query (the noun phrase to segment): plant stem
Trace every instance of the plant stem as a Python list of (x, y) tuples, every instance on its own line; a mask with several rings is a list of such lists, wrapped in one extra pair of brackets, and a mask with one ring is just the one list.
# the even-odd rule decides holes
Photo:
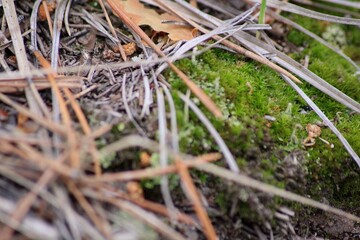
[[(264, 24), (265, 22), (265, 18), (266, 4), (266, 0), (262, 0), (260, 8), (260, 12), (258, 20), (259, 25), (260, 24)], [(260, 38), (260, 32), (257, 32), (257, 38)]]

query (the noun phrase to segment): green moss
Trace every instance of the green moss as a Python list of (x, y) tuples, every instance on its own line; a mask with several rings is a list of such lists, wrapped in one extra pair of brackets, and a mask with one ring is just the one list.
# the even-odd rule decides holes
[[(305, 126), (309, 123), (313, 124), (321, 120), (313, 111), (309, 111), (307, 104), (270, 68), (248, 60), (241, 56), (226, 52), (222, 50), (214, 49), (203, 54), (194, 61), (187, 59), (180, 60), (176, 64), (218, 104), (225, 116), (224, 120), (215, 119), (199, 102), (196, 98), (192, 98), (207, 116), (219, 132), (236, 158), (240, 167), (252, 176), (270, 184), (307, 194), (320, 199), (323, 195), (328, 199), (341, 205), (340, 198), (335, 200), (335, 195), (339, 193), (346, 195), (359, 192), (360, 186), (340, 192), (336, 189), (339, 184), (346, 184), (341, 180), (354, 172), (357, 167), (335, 135), (327, 128), (322, 128), (322, 137), (334, 145), (333, 149), (318, 139), (312, 148), (305, 148), (302, 144), (303, 139), (307, 136)], [(303, 51), (292, 55), (297, 59), (303, 59), (306, 54), (310, 56), (309, 69), (354, 99), (360, 101), (360, 91), (358, 80), (354, 75), (354, 68), (335, 53), (318, 43), (307, 39), (308, 47)], [(358, 153), (360, 149), (360, 142), (357, 136), (360, 131), (360, 117), (305, 82), (301, 87), (330, 118), (336, 121), (340, 112), (340, 122), (336, 122), (337, 126)], [(212, 138), (202, 124), (190, 110), (189, 119), (184, 119), (184, 106), (181, 100), (174, 93), (180, 130), (181, 150), (195, 155), (219, 150)], [(308, 187), (304, 193), (304, 187), (294, 188), (290, 183), (297, 184), (298, 180), (285, 177), (278, 177), (279, 166), (285, 166), (284, 157), (297, 151), (302, 151), (305, 158), (300, 167), (307, 175)], [(186, 88), (179, 78), (169, 71), (167, 75), (174, 89), (185, 92)], [(326, 29), (326, 25), (313, 24), (311, 20), (306, 22), (320, 34)], [(302, 35), (292, 30), (288, 39), (301, 39)], [(217, 202), (222, 208), (227, 208), (223, 201), (224, 195), (219, 195)], [(275, 117), (277, 121), (271, 122), (264, 119), (265, 114)]]

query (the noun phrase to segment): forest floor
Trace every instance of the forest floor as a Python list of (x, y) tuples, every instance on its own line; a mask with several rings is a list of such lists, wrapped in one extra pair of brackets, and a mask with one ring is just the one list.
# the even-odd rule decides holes
[[(191, 20), (216, 32), (202, 40), (199, 28), (191, 27), (172, 13), (171, 8), (177, 5), (178, 14), (189, 14), (180, 4), (163, 6), (157, 1), (145, 1), (148, 7), (158, 11), (149, 13), (142, 9), (145, 5), (134, 0), (123, 10), (119, 1), (46, 1), (3, 1), (0, 48), (0, 233), (3, 239), (217, 239), (351, 239), (360, 238), (360, 171), (356, 161), (360, 152), (360, 70), (360, 21), (350, 25), (328, 22), (284, 12), (275, 13), (295, 22), (323, 39), (350, 58), (350, 62), (323, 44), (273, 17), (266, 18), (269, 25), (256, 25), (252, 18), (259, 10), (239, 1), (219, 1), (220, 10), (200, 0), (194, 9)], [(267, 59), (284, 67), (276, 59), (282, 53), (305, 69), (295, 73), (301, 82), (296, 84), (322, 112), (347, 141), (348, 148), (329, 125), (283, 76), (293, 77), (288, 71), (264, 64)], [(359, 7), (345, 6), (339, 14), (336, 3), (322, 6), (302, 6), (333, 15), (360, 18)], [(323, 85), (316, 87), (302, 76), (319, 77), (339, 90), (340, 100), (334, 100)], [(165, 17), (171, 27), (165, 27), (151, 20), (164, 10), (173, 16)], [(249, 15), (229, 26), (222, 20), (241, 17), (247, 9)], [(240, 39), (250, 39), (259, 49), (252, 48)], [(245, 46), (250, 54), (242, 54), (236, 46)], [(210, 38), (216, 35), (223, 37), (230, 34), (227, 39)], [(263, 54), (263, 49), (274, 49)], [(265, 29), (259, 37), (259, 30)], [(325, 11), (324, 6), (332, 8)], [(139, 23), (132, 26), (131, 21)]]

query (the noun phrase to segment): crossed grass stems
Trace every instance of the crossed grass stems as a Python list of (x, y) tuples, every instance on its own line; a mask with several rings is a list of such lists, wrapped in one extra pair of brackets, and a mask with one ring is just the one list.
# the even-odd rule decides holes
[[(178, 221), (202, 229), (208, 239), (217, 239), (216, 232), (202, 204), (189, 172), (189, 168), (195, 168), (241, 185), (327, 211), (358, 222), (359, 218), (343, 211), (255, 180), (240, 173), (234, 158), (225, 143), (207, 118), (188, 96), (180, 94), (181, 98), (198, 117), (207, 128), (218, 145), (231, 171), (206, 163), (222, 159), (221, 154), (215, 153), (194, 157), (179, 153), (178, 140), (174, 105), (168, 85), (156, 78), (166, 67), (170, 67), (214, 115), (220, 117), (221, 113), (209, 97), (199, 88), (178, 68), (171, 62), (192, 55), (189, 50), (213, 37), (216, 42), (206, 47), (202, 52), (221, 43), (234, 51), (267, 65), (277, 71), (284, 79), (312, 108), (325, 122), (338, 137), (355, 161), (360, 165), (359, 158), (343, 136), (315, 104), (296, 84), (299, 80), (293, 73), (356, 112), (360, 112), (359, 104), (346, 96), (306, 69), (300, 67), (272, 46), (263, 30), (269, 29), (268, 25), (264, 24), (266, 2), (263, 0), (260, 9), (259, 24), (255, 24), (257, 5), (225, 22), (209, 16), (184, 1), (145, 1), (178, 16), (201, 31), (203, 35), (185, 43), (180, 43), (174, 48), (160, 49), (152, 41), (118, 6), (114, 0), (106, 0), (111, 9), (131, 31), (139, 46), (143, 48), (148, 59), (135, 63), (126, 61), (118, 64), (109, 64), (87, 67), (91, 69), (103, 69), (110, 70), (137, 67), (144, 80), (145, 88), (148, 94), (143, 105), (142, 114), (150, 112), (149, 89), (149, 81), (152, 80), (155, 84), (158, 113), (159, 143), (142, 136), (136, 135), (127, 136), (98, 150), (94, 141), (111, 130), (111, 126), (106, 125), (93, 130), (90, 126), (76, 99), (82, 95), (73, 95), (69, 88), (73, 85), (60, 87), (56, 80), (62, 72), (79, 71), (70, 67), (58, 68), (58, 60), (61, 28), (63, 21), (66, 29), (70, 33), (68, 19), (71, 1), (61, 1), (57, 7), (53, 21), (48, 16), (47, 21), (52, 33), (52, 47), (51, 62), (48, 62), (37, 48), (36, 32), (37, 10), (41, 3), (47, 11), (46, 2), (35, 1), (31, 15), (32, 41), (30, 51), (43, 68), (38, 70), (30, 70), (13, 0), (3, 1), (5, 15), (8, 25), (14, 28), (10, 31), (21, 78), (27, 76), (30, 84), (24, 90), (30, 108), (25, 108), (3, 93), (0, 93), (0, 100), (42, 127), (39, 133), (46, 141), (41, 141), (31, 138), (20, 138), (4, 131), (0, 151), (7, 156), (17, 156), (16, 165), (31, 169), (36, 165), (36, 171), (30, 179), (18, 172), (16, 167), (6, 164), (0, 167), (0, 171), (3, 177), (27, 189), (28, 193), (18, 199), (16, 205), (12, 205), (5, 213), (1, 213), (0, 220), (5, 224), (0, 233), (6, 239), (11, 239), (14, 229), (29, 237), (37, 238), (42, 235), (24, 223), (31, 207), (38, 199), (42, 199), (54, 208), (56, 213), (63, 212), (72, 236), (91, 236), (96, 239), (111, 237), (110, 225), (111, 219), (104, 217), (109, 210), (98, 208), (107, 204), (120, 209), (140, 219), (163, 235), (173, 239), (184, 239), (183, 236), (163, 222), (151, 212), (166, 216), (172, 221)], [(160, 153), (160, 167), (116, 173), (102, 173), (99, 160), (105, 154), (121, 151), (134, 146)], [(134, 199), (112, 185), (116, 182), (152, 178), (161, 175), (161, 190), (164, 198), (165, 206), (142, 199)], [(198, 217), (199, 223), (175, 208), (171, 198), (167, 176), (171, 172), (179, 175), (183, 184), (183, 190), (191, 202)], [(52, 114), (48, 109), (37, 89), (37, 83), (31, 81), (34, 74), (41, 74), (51, 88), (53, 97)], [(358, 19), (342, 18), (303, 10), (307, 16), (329, 21), (356, 25), (360, 25)], [(123, 103), (129, 118), (136, 126), (137, 122), (128, 105), (126, 81), (133, 81), (131, 74), (124, 74), (122, 79)], [(111, 36), (120, 43), (118, 35), (113, 27), (103, 1), (99, 1), (108, 25), (105, 30), (107, 36)], [(299, 7), (292, 4), (269, 0), (268, 5), (299, 14)], [(167, 124), (165, 98), (170, 106), (171, 147), (166, 142)], [(79, 123), (82, 132), (75, 131), (73, 119), (68, 110), (70, 105)], [(84, 218), (69, 202), (69, 195), (73, 196), (84, 213)], [(154, 60), (147, 49), (141, 44), (140, 39), (147, 43), (160, 58)], [(296, 25), (290, 21), (271, 11), (266, 11), (280, 21)], [(358, 69), (360, 68), (336, 48), (328, 46)], [(260, 37), (267, 42), (260, 41), (245, 31), (261, 31)], [(50, 227), (46, 237), (62, 234)], [(84, 156), (80, 152), (92, 160), (92, 164), (84, 165), (81, 160)], [(227, 40), (231, 36), (240, 42), (245, 48)], [(121, 44), (119, 44), (121, 56), (126, 60)], [(76, 225), (80, 223), (86, 227), (80, 230)], [(304, 32), (316, 39), (316, 35)], [(6, 199), (0, 199), (5, 203), (10, 204)], [(171, 156), (173, 163), (167, 162)], [(96, 209), (93, 203), (100, 204)], [(230, 17), (235, 13), (227, 12)], [(289, 67), (283, 61), (288, 60)], [(51, 146), (51, 137), (55, 145)], [(356, 3), (353, 8), (360, 8)], [(6, 73), (1, 76), (9, 78)], [(4, 158), (4, 164), (9, 162)], [(40, 222), (47, 227), (46, 223)]]

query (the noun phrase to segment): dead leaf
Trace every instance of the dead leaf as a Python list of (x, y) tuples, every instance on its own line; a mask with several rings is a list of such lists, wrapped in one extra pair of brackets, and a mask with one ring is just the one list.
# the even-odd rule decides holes
[(128, 182), (126, 185), (127, 194), (128, 193), (132, 199), (136, 199), (139, 200), (143, 199), (143, 190), (141, 186), (138, 182), (132, 181)]
[(46, 3), (43, 3), (39, 8), (38, 13), (38, 14), (40, 21), (45, 21), (47, 18), (46, 14), (46, 10), (44, 4), (46, 4), (46, 5), (48, 9), (49, 14), (53, 13), (56, 7), (56, 1), (54, 0), (49, 0), (51, 1), (46, 1)]
[(21, 113), (18, 113), (17, 119), (18, 123), (17, 125), (18, 129), (25, 133), (34, 133), (38, 129), (38, 125), (31, 121), (29, 121), (29, 117), (28, 116)]
[(133, 52), (134, 54), (137, 48), (136, 44), (134, 42), (130, 42), (130, 43), (123, 45), (123, 48), (126, 56), (129, 56), (133, 54)]
[(146, 152), (142, 151), (144, 152), (141, 152), (140, 157), (140, 163), (141, 167), (146, 168), (144, 167), (149, 167), (151, 164), (151, 159), (150, 155)]
[(139, 26), (146, 25), (150, 26), (154, 31), (159, 32), (163, 32), (168, 33), (168, 37), (174, 41), (185, 40), (189, 40), (193, 38), (192, 32), (193, 28), (185, 26), (173, 24), (163, 23), (163, 21), (176, 22), (182, 22), (181, 19), (166, 13), (160, 15), (155, 11), (149, 8), (147, 8), (137, 0), (125, 0), (121, 1), (119, 0), (113, 3), (117, 4), (131, 19), (131, 20)]

